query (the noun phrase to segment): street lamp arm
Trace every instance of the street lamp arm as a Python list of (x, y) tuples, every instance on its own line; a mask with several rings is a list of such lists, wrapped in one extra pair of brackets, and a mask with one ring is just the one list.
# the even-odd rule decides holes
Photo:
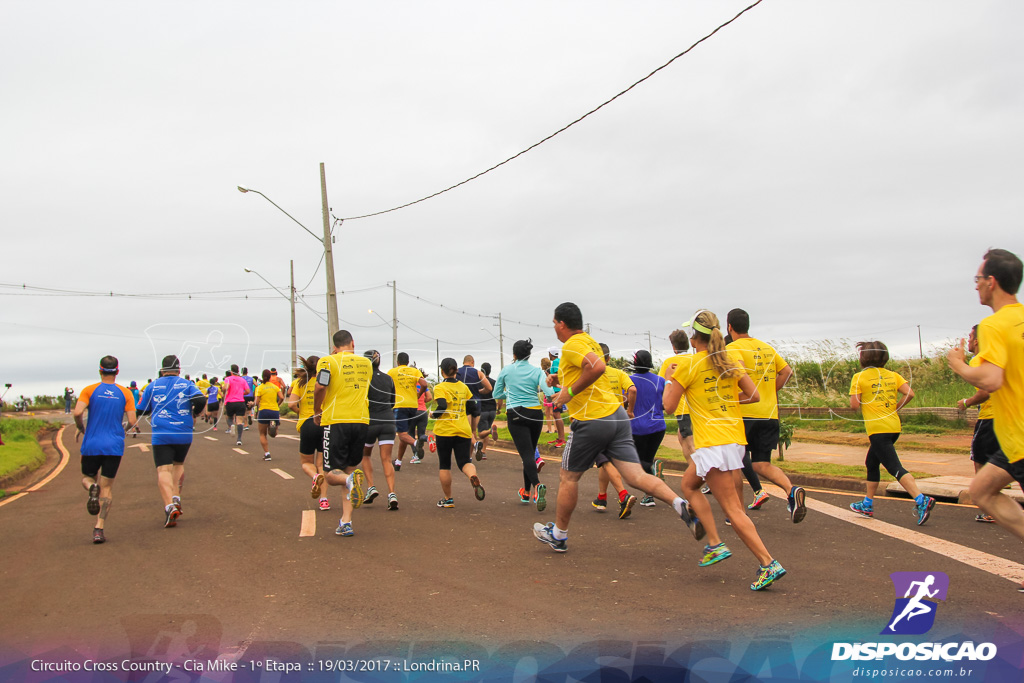
[(308, 233), (312, 235), (317, 241), (323, 244), (323, 238), (317, 235), (310, 230), (286, 211), (261, 192), (253, 189), (249, 189), (238, 186), (238, 190), (243, 193), (253, 192), (261, 196), (273, 205), (279, 210), (291, 219)]
[(262, 275), (255, 271), (250, 269), (244, 268), (245, 272), (254, 274), (262, 280), (268, 285), (272, 288), (283, 297), (291, 302), (291, 297), (286, 294), (279, 289), (267, 280)]

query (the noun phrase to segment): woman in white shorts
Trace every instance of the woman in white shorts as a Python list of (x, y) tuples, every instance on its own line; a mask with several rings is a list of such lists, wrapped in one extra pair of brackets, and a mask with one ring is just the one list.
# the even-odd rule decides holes
[(726, 350), (717, 316), (703, 309), (693, 318), (691, 343), (696, 354), (682, 356), (664, 392), (664, 408), (673, 415), (684, 393), (692, 418), (695, 451), (682, 479), (683, 496), (688, 499), (694, 515), (700, 519), (707, 532), (708, 541), (700, 566), (709, 566), (730, 557), (731, 553), (718, 534), (709, 503), (700, 490), (705, 480), (740, 538), (760, 562), (758, 577), (749, 588), (760, 591), (785, 574), (785, 570), (769, 553), (747, 515), (744, 504), (737, 494), (734, 476), (742, 470), (746, 441), (740, 404), (758, 402), (759, 395), (753, 381), (745, 374), (739, 354)]

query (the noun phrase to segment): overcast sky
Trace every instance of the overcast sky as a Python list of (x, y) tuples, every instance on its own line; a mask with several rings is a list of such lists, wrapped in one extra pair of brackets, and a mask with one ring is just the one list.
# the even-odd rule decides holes
[[(153, 377), (160, 356), (180, 352), (195, 372), (220, 373), (228, 359), (254, 369), (288, 366), (289, 303), (244, 267), (286, 289), (290, 259), (307, 305), (297, 308), (299, 351), (319, 354), (326, 350), (326, 311), (322, 245), (256, 193), (239, 194), (236, 185), (259, 189), (315, 233), (322, 233), (319, 163), (326, 163), (329, 205), (341, 219), (389, 209), (451, 186), (527, 148), (643, 77), (741, 10), (748, 2), (421, 2), (7, 3), (0, 15), (1, 284), (137, 294), (245, 290), (250, 299), (170, 299), (55, 296), (0, 287), (0, 382), (13, 382), (12, 394), (52, 393), (95, 380), (97, 360), (108, 352), (121, 358), (121, 383)], [(988, 246), (1024, 252), (1020, 227), (1024, 150), (1024, 7), (1018, 2), (766, 1), (637, 88), (538, 148), (462, 187), (402, 210), (337, 225), (335, 259), (342, 325), (355, 333), (357, 349), (380, 348), (389, 366), (392, 329), (367, 309), (391, 319), (391, 280), (398, 283), (399, 346), (430, 368), (437, 354), (499, 361), (493, 320), (448, 311), (503, 316), (506, 353), (516, 338), (531, 336), (540, 348), (556, 343), (549, 321), (555, 304), (577, 301), (597, 338), (623, 353), (652, 342), (657, 357), (668, 353), (667, 334), (699, 308), (749, 310), (754, 335), (768, 340), (882, 339), (900, 356), (917, 353), (917, 324), (927, 346), (962, 334), (983, 316), (971, 279)]]

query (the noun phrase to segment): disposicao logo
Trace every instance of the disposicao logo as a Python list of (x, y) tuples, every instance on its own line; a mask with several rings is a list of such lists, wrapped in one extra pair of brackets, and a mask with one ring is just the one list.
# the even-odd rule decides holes
[[(920, 635), (928, 632), (934, 625), (938, 603), (946, 599), (949, 586), (949, 577), (943, 572), (895, 572), (890, 575), (896, 594), (894, 609), (881, 635)], [(833, 643), (832, 660), (879, 660), (892, 655), (901, 660), (988, 661), (997, 655), (997, 647), (991, 643), (976, 644), (968, 641), (963, 643), (955, 642), (935, 642), (913, 643), (905, 642)]]

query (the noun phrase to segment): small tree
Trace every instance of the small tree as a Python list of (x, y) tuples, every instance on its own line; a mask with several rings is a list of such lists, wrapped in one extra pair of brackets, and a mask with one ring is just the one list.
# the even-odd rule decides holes
[(784, 453), (785, 449), (791, 447), (792, 439), (794, 432), (794, 424), (788, 420), (780, 420), (780, 431), (778, 448), (779, 450), (779, 461), (784, 461)]

